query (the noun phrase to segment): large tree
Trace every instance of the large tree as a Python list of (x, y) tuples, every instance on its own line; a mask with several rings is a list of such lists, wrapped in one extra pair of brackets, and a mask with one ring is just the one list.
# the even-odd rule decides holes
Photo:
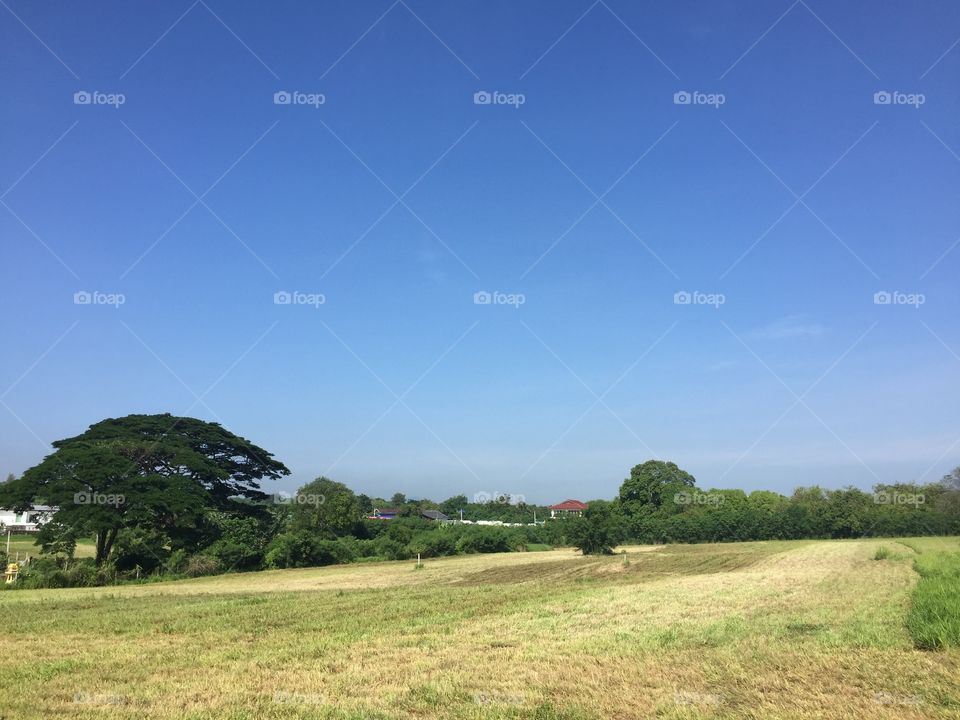
[(655, 460), (651, 460), (632, 467), (629, 478), (625, 479), (619, 491), (619, 500), (626, 513), (635, 513), (645, 506), (649, 508), (659, 508), (669, 503), (673, 505), (674, 495), (679, 493), (688, 492), (695, 487), (695, 478), (678, 467), (675, 463)]
[(45, 549), (55, 549), (82, 535), (96, 535), (96, 564), (101, 564), (109, 558), (118, 534), (124, 527), (159, 531), (167, 535), (196, 532), (205, 511), (214, 510), (243, 514), (251, 512), (249, 501), (263, 501), (267, 496), (259, 487), (260, 481), (288, 475), (290, 471), (267, 451), (215, 424), (191, 418), (162, 415), (134, 415), (100, 421), (78, 436), (54, 442), (55, 451), (18, 479), (0, 485), (0, 506), (24, 509), (36, 503), (58, 507), (39, 539)]
[(328, 539), (356, 533), (361, 517), (360, 503), (356, 495), (343, 484), (324, 477), (320, 477), (300, 488), (291, 502), (292, 508), (291, 529), (296, 530), (308, 530), (320, 537)]

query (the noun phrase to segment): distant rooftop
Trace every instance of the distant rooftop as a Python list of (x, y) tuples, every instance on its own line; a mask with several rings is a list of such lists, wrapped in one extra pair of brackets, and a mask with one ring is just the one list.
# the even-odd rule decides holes
[(549, 510), (583, 511), (587, 509), (588, 505), (578, 500), (568, 499), (560, 503), (550, 506)]

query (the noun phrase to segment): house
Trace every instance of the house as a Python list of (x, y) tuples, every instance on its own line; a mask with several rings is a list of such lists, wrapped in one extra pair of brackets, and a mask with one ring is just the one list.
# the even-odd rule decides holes
[(39, 531), (41, 525), (49, 521), (58, 508), (44, 505), (37, 505), (24, 512), (16, 512), (12, 510), (0, 509), (0, 529), (5, 531), (33, 533)]
[(396, 518), (399, 514), (399, 509), (391, 508), (384, 508), (380, 509), (374, 509), (372, 515), (367, 517), (369, 519), (389, 520)]
[(439, 511), (435, 510), (421, 510), (421, 515), (424, 519), (433, 520), (441, 522), (448, 521), (449, 517), (445, 514)]
[(588, 508), (588, 505), (578, 500), (568, 499), (560, 503), (549, 507), (551, 519), (565, 518), (570, 517), (580, 517), (584, 511)]

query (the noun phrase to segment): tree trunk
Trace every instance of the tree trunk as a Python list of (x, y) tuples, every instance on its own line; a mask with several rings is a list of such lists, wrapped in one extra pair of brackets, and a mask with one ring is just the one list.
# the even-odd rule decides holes
[(104, 551), (104, 562), (108, 558), (112, 549), (115, 540), (119, 531), (119, 528), (113, 528), (107, 532), (107, 536), (106, 543)]
[(97, 533), (95, 564), (99, 568), (108, 558), (119, 530), (119, 528), (112, 528), (107, 530), (102, 530)]
[(96, 545), (95, 565), (98, 567), (101, 566), (105, 558), (103, 551), (106, 537), (105, 538), (106, 532), (102, 530), (97, 532)]

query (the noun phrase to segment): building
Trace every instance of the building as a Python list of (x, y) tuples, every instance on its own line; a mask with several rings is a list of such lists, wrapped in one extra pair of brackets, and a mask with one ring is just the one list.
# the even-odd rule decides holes
[(0, 509), (0, 528), (4, 531), (33, 533), (38, 531), (41, 525), (49, 521), (58, 508), (44, 505), (37, 505), (24, 512), (17, 512), (13, 510)]
[(372, 519), (388, 520), (396, 518), (399, 513), (399, 509), (391, 508), (383, 508), (381, 509), (374, 509), (372, 515), (367, 518)]
[(449, 517), (445, 514), (439, 511), (435, 510), (421, 510), (421, 516), (425, 519), (433, 520), (441, 522), (449, 521)]
[(549, 507), (551, 519), (574, 517), (580, 517), (584, 511), (588, 508), (588, 505), (578, 500), (568, 499), (560, 503)]

